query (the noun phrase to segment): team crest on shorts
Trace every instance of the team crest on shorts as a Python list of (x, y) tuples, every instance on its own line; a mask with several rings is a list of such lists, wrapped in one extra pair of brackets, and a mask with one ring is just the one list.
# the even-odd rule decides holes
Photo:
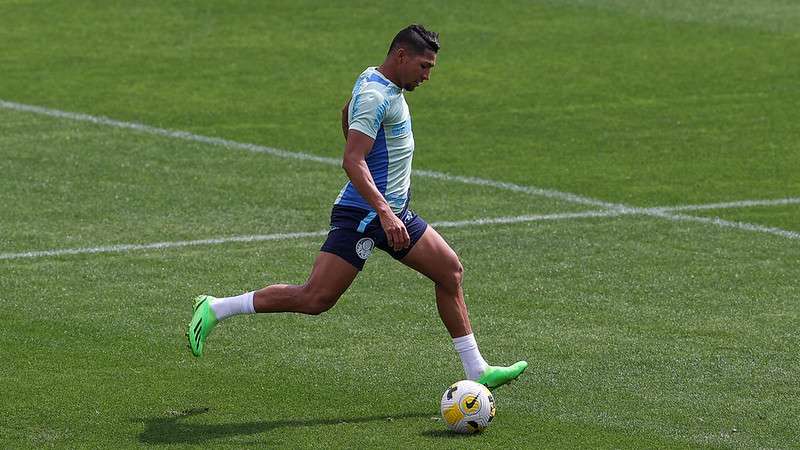
[(356, 243), (355, 248), (357, 254), (361, 259), (365, 260), (369, 257), (373, 250), (375, 245), (373, 239), (365, 237), (361, 239)]

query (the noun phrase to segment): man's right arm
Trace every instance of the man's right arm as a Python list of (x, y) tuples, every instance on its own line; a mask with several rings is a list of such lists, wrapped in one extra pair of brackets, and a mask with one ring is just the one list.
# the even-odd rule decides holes
[(375, 139), (357, 130), (353, 129), (348, 132), (342, 166), (353, 185), (359, 193), (376, 211), (388, 240), (388, 245), (398, 251), (410, 246), (410, 238), (403, 222), (396, 216), (383, 196), (378, 189), (366, 163), (366, 157), (371, 150)]

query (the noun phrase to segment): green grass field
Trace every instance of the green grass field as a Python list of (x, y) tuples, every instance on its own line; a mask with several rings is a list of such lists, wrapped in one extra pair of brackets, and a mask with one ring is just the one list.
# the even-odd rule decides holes
[[(480, 2), (139, 1), (133, 2), (0, 0), (0, 389), (0, 448), (252, 447), (413, 448), (800, 448), (800, 282), (800, 77), (800, 3), (792, 0), (564, 0)], [(463, 259), (467, 301), (482, 354), (494, 365), (526, 359), (532, 364), (523, 379), (496, 392), (498, 416), (486, 433), (471, 438), (450, 434), (438, 418), (438, 399), (449, 384), (463, 377), (462, 367), (436, 312), (431, 282), (378, 253), (335, 308), (321, 316), (267, 315), (232, 318), (215, 330), (202, 360), (191, 357), (183, 335), (195, 294), (233, 295), (276, 282), (302, 283), (324, 238), (281, 235), (326, 230), (332, 201), (347, 178), (335, 165), (157, 134), (155, 127), (328, 158), (340, 158), (343, 148), (339, 112), (362, 69), (381, 62), (395, 31), (416, 20), (441, 33), (442, 49), (430, 82), (406, 97), (412, 110), (416, 142), (415, 169), (426, 170), (414, 176), (414, 209), (436, 226)], [(250, 236), (263, 240), (178, 246), (180, 242)], [(123, 128), (57, 111), (146, 125), (154, 128)], [(113, 247), (165, 243), (165, 248)]]

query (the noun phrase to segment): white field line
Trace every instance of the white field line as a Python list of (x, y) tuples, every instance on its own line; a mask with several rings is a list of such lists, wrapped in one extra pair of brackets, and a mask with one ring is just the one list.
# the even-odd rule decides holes
[(728, 202), (716, 203), (697, 205), (690, 205), (661, 208), (649, 208), (652, 210), (660, 210), (676, 212), (679, 211), (687, 211), (702, 210), (721, 209), (766, 206), (778, 206), (800, 204), (800, 198), (792, 197), (793, 198), (788, 198), (769, 200), (747, 200)]
[(467, 177), (426, 170), (414, 170), (413, 174), (419, 176), (456, 182), (473, 185), (485, 186), (542, 197), (551, 198), (564, 201), (571, 203), (604, 208), (612, 210), (624, 210), (628, 208), (624, 205), (611, 203), (566, 192), (530, 186), (526, 186), (505, 182), (491, 180), (475, 177)]
[[(620, 214), (636, 214), (662, 218), (674, 221), (691, 221), (709, 224), (725, 228), (735, 228), (793, 238), (797, 233), (780, 229), (739, 222), (734, 222), (670, 213), (671, 208), (637, 208), (622, 204), (611, 203), (566, 192), (473, 177), (466, 177), (425, 170), (414, 170), (415, 175), (467, 184), (485, 186), (561, 200), (571, 203), (600, 207)], [(299, 152), (293, 152), (275, 148), (199, 135), (190, 132), (170, 130), (137, 123), (120, 121), (104, 117), (64, 111), (0, 100), (0, 107), (11, 110), (38, 114), (138, 131), (140, 132), (254, 152), (269, 154), (275, 156), (316, 162), (332, 165), (340, 165), (340, 159), (321, 157)], [(738, 202), (716, 204), (713, 209), (718, 209), (725, 205), (732, 205)], [(706, 209), (698, 206), (685, 206), (683, 210)]]
[(295, 239), (299, 238), (325, 236), (327, 231), (312, 232), (281, 233), (264, 235), (236, 236), (186, 241), (161, 242), (144, 244), (124, 244), (105, 246), (37, 251), (33, 251), (17, 253), (0, 253), (0, 260), (9, 259), (34, 258), (42, 257), (84, 254), (127, 252), (137, 250), (163, 249), (179, 247), (221, 244), (235, 242), (248, 242)]
[[(662, 214), (669, 220), (680, 221), (684, 220), (709, 223), (728, 228), (735, 228), (772, 234), (792, 239), (800, 239), (800, 233), (738, 222), (732, 222), (717, 218), (697, 217), (666, 213), (671, 210), (685, 210), (722, 209), (721, 204), (708, 204), (644, 209), (604, 210), (538, 215), (528, 215), (508, 217), (485, 218), (457, 221), (442, 221), (430, 223), (437, 228), (455, 228), (495, 224), (512, 224), (516, 223), (613, 217), (623, 215), (646, 215), (650, 216)], [(165, 249), (179, 247), (222, 244), (236, 242), (253, 242), (294, 239), (310, 237), (321, 237), (326, 235), (328, 230), (312, 232), (278, 233), (277, 234), (236, 236), (186, 241), (163, 242), (144, 244), (127, 244), (93, 247), (22, 252), (18, 253), (0, 253), (0, 260), (47, 257), (83, 254), (128, 252), (138, 250)], [(800, 198), (789, 198), (777, 200), (752, 200), (725, 203), (724, 208), (731, 208), (766, 205), (800, 203)]]
[[(710, 224), (720, 227), (727, 228), (731, 228), (749, 231), (770, 234), (791, 239), (800, 239), (800, 233), (775, 227), (768, 227), (755, 224), (726, 220), (716, 217), (705, 217), (691, 216), (680, 214), (654, 213), (650, 215), (657, 217), (662, 217), (674, 221), (686, 221)], [(713, 210), (718, 208), (709, 208)]]
[(712, 218), (671, 213), (673, 212), (723, 209), (762, 206), (771, 206), (795, 204), (800, 204), (800, 198), (787, 198), (774, 200), (746, 200), (734, 202), (719, 203), (700, 205), (690, 205), (670, 207), (645, 208), (641, 209), (635, 207), (633, 212), (653, 217), (659, 217), (678, 222), (694, 222), (712, 225), (723, 228), (730, 228), (774, 235), (791, 239), (800, 239), (800, 233), (795, 232), (775, 227), (768, 227), (760, 225), (742, 222), (725, 220), (717, 217)]
[(76, 121), (84, 122), (124, 129), (132, 130), (143, 133), (196, 142), (233, 149), (244, 150), (257, 153), (263, 153), (278, 157), (317, 162), (332, 165), (341, 165), (341, 160), (317, 156), (304, 153), (287, 151), (275, 148), (246, 143), (242, 143), (225, 139), (205, 136), (178, 130), (170, 130), (133, 122), (124, 122), (101, 116), (95, 116), (79, 113), (70, 112), (42, 107), (11, 102), (0, 99), (0, 107), (11, 110), (37, 114)]

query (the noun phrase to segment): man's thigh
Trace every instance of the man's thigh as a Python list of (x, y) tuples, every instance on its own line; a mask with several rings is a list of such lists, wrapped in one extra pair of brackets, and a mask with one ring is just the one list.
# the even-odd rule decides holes
[(307, 283), (315, 292), (325, 293), (329, 296), (339, 297), (346, 291), (360, 271), (350, 263), (341, 257), (332, 253), (321, 251), (318, 255), (315, 261)]
[(402, 263), (416, 270), (437, 283), (451, 279), (453, 273), (461, 270), (461, 265), (458, 257), (455, 252), (449, 245), (433, 227), (428, 226), (423, 235), (405, 257), (401, 259)]

